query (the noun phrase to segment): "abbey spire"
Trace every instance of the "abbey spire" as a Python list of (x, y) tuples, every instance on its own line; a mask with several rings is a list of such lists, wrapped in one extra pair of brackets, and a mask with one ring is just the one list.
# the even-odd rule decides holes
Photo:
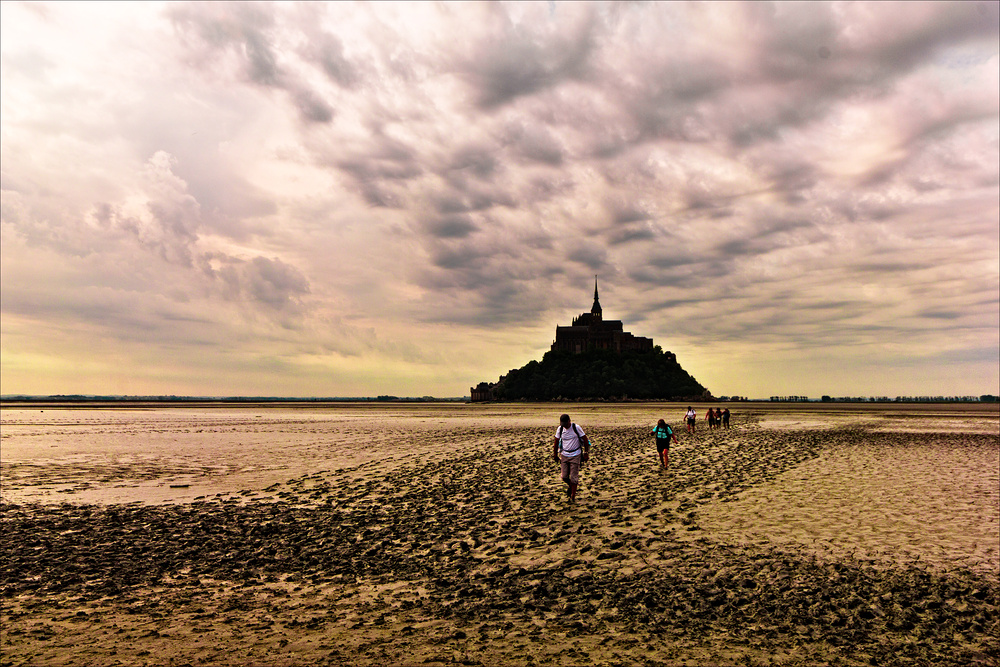
[(591, 312), (596, 320), (602, 320), (602, 309), (599, 302), (598, 293), (598, 289), (597, 276), (595, 276), (595, 284), (594, 301)]

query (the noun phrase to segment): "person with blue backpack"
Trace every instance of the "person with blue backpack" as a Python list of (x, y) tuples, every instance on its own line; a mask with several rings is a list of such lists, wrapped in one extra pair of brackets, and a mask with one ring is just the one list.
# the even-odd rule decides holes
[(590, 445), (588, 437), (578, 425), (572, 422), (568, 414), (563, 414), (560, 418), (560, 425), (556, 432), (553, 448), (553, 459), (560, 463), (562, 480), (567, 484), (567, 495), (570, 502), (574, 502), (579, 483), (579, 473), (581, 465), (589, 459), (589, 451)]
[(672, 428), (661, 418), (651, 433), (655, 436), (658, 455), (658, 457), (663, 468), (668, 468), (669, 448), (671, 437), (675, 444), (679, 441)]

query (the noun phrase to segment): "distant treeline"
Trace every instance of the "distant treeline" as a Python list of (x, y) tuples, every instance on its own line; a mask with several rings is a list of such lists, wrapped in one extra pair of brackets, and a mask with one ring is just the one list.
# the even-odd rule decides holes
[(495, 384), (481, 383), (477, 389), (490, 392), (490, 399), (500, 401), (521, 400), (536, 401), (559, 400), (683, 400), (712, 398), (708, 391), (683, 369), (672, 354), (663, 352), (658, 346), (651, 351), (618, 353), (610, 350), (590, 350), (580, 353), (561, 351), (548, 351), (540, 361), (534, 360), (519, 369), (512, 370)]
[(464, 397), (437, 398), (429, 396), (415, 397), (401, 397), (386, 395), (374, 397), (283, 397), (261, 396), (211, 397), (165, 395), (130, 396), (112, 395), (86, 395), (75, 394), (46, 396), (24, 395), (0, 395), (0, 401), (7, 402), (69, 403), (84, 402), (163, 403), (308, 403), (339, 402), (456, 402), (468, 400)]
[[(998, 396), (988, 394), (979, 396), (899, 396), (892, 398), (883, 396), (879, 397), (835, 397), (823, 395), (819, 402), (852, 403), (959, 403), (982, 402), (1000, 402)], [(811, 399), (805, 396), (771, 396), (770, 402), (816, 402), (817, 399)]]

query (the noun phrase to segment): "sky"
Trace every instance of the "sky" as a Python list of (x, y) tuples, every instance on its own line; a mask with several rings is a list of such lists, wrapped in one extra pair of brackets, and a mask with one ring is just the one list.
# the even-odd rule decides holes
[(0, 394), (458, 396), (546, 353), (559, 326), (591, 308), (596, 275), (604, 317), (676, 354), (680, 365), (717, 396), (979, 395), (1000, 393), (1000, 13), (997, 2), (719, 3), (0, 3), (2, 198), (0, 277)]

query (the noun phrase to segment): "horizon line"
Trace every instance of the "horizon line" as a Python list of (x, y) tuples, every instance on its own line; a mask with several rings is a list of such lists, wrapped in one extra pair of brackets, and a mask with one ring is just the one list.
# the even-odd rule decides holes
[[(292, 396), (236, 395), (219, 396), (156, 394), (0, 394), (0, 402), (204, 402), (227, 403), (252, 402), (429, 402), (472, 402), (470, 396), (399, 396), (386, 394), (373, 396)], [(1000, 397), (994, 394), (962, 395), (856, 396), (836, 396), (824, 395), (819, 398), (792, 395), (761, 398), (722, 395), (705, 402), (817, 403), (1000, 403)], [(666, 400), (610, 400), (536, 401), (541, 402), (630, 402), (678, 402)]]

